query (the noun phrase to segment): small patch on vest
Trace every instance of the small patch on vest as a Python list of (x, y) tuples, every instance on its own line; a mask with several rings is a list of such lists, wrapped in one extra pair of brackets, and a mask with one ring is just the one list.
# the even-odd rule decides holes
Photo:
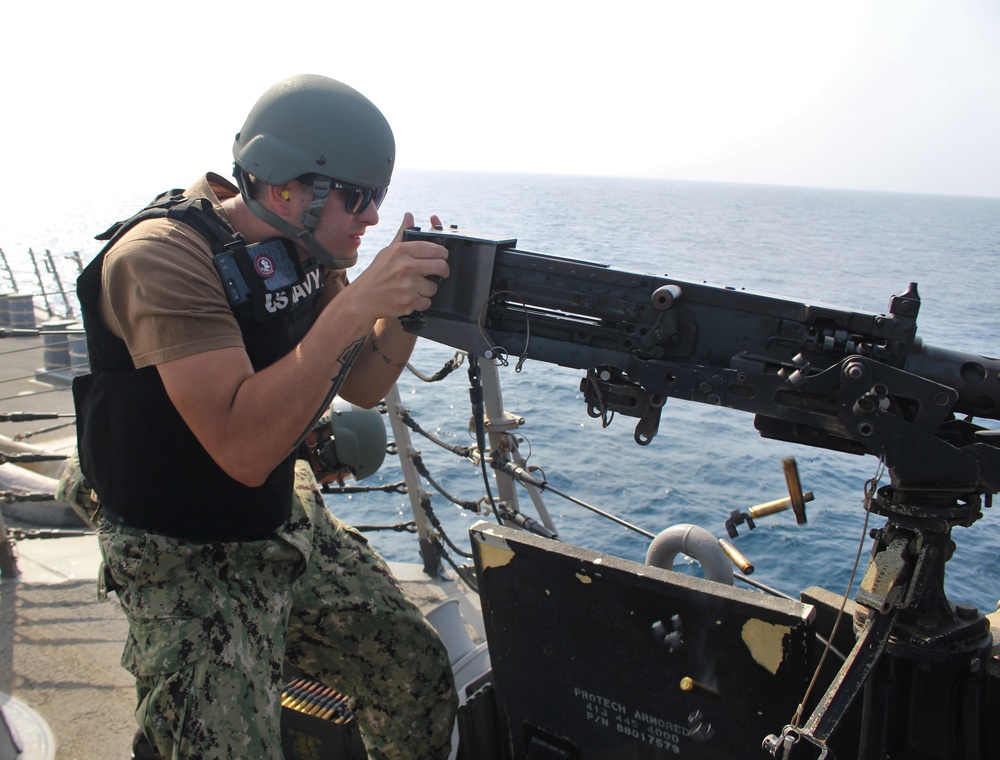
[(254, 266), (255, 270), (260, 277), (265, 280), (271, 278), (276, 272), (274, 261), (267, 254), (258, 254), (254, 261)]

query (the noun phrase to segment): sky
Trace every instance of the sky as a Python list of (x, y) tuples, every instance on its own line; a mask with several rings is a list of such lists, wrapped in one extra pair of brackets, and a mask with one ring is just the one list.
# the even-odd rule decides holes
[(0, 11), (0, 65), (4, 98), (0, 128), (3, 174), (0, 202), (7, 213), (54, 193), (97, 193), (139, 182), (153, 190), (188, 184), (207, 169), (229, 174), (232, 139), (256, 98), (275, 81), (297, 73), (319, 73), (344, 81), (367, 95), (387, 115), (397, 138), (397, 171), (431, 169), (628, 176), (1000, 197), (1000, 3), (995, 0), (681, 0), (447, 2), (322, 2), (160, 3), (104, 1), (72, 2), (5, 2)]

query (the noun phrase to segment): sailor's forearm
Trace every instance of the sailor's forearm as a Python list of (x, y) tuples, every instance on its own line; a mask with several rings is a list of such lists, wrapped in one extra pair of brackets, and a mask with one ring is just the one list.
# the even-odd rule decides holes
[(378, 321), (365, 343), (341, 390), (341, 396), (351, 402), (369, 408), (378, 403), (389, 391), (406, 365), (416, 340), (415, 336), (403, 331), (398, 319)]

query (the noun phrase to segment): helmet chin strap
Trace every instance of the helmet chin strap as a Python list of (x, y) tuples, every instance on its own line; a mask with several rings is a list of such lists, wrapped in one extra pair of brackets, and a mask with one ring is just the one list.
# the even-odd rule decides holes
[(301, 218), (304, 228), (296, 227), (269, 209), (254, 198), (250, 191), (248, 174), (238, 167), (234, 173), (244, 201), (253, 214), (287, 237), (301, 242), (309, 253), (313, 256), (325, 267), (333, 270), (349, 268), (357, 263), (357, 254), (348, 259), (336, 258), (315, 239), (313, 233), (319, 221), (320, 214), (329, 194), (330, 180), (325, 178), (317, 178), (313, 187), (313, 198), (308, 208), (302, 213)]

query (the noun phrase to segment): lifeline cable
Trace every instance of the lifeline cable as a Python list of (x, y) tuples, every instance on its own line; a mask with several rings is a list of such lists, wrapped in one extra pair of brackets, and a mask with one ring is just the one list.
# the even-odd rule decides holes
[(409, 362), (406, 363), (406, 368), (416, 377), (426, 383), (438, 382), (446, 378), (464, 363), (465, 353), (461, 351), (456, 351), (453, 357), (447, 362), (433, 375), (428, 376), (422, 373), (418, 370)]
[(319, 483), (322, 492), (334, 495), (349, 494), (360, 494), (377, 492), (407, 494), (407, 488), (404, 481), (400, 481), (395, 483), (385, 484), (377, 486), (372, 485), (364, 486), (351, 486), (341, 485), (335, 486), (328, 482)]
[(430, 474), (420, 455), (415, 453), (411, 458), (411, 461), (420, 475), (425, 478), (432, 487), (447, 500), (460, 507), (478, 513), (484, 512), (486, 510), (480, 509), (480, 505), (487, 499), (484, 496), (477, 501), (472, 501), (460, 499), (452, 495), (443, 488)]
[(51, 493), (35, 492), (18, 492), (0, 491), (0, 502), (9, 504), (27, 502), (46, 502), (55, 500), (55, 495)]
[[(438, 533), (452, 549), (454, 551), (461, 556), (468, 558), (472, 558), (472, 554), (464, 551), (451, 541), (444, 530), (430, 503), (430, 497), (425, 495), (420, 501), (420, 506)], [(445, 557), (448, 553), (442, 552)]]
[(414, 420), (407, 409), (400, 409), (399, 414), (400, 420), (408, 427), (415, 432), (421, 435), (442, 448), (466, 459), (473, 459), (472, 452), (476, 451), (476, 448), (471, 446), (457, 446), (449, 444), (427, 432)]
[(411, 520), (403, 523), (398, 523), (390, 525), (370, 525), (364, 524), (352, 525), (353, 528), (361, 532), (368, 532), (391, 531), (402, 533), (407, 533), (416, 534), (418, 529), (415, 522)]
[(651, 539), (656, 538), (654, 534), (612, 514), (563, 492), (549, 484), (547, 480), (539, 479), (520, 466), (508, 461), (496, 464), (497, 469), (502, 470), (511, 477), (525, 485), (530, 485), (541, 490), (547, 490), (575, 504), (591, 511), (622, 526)]

